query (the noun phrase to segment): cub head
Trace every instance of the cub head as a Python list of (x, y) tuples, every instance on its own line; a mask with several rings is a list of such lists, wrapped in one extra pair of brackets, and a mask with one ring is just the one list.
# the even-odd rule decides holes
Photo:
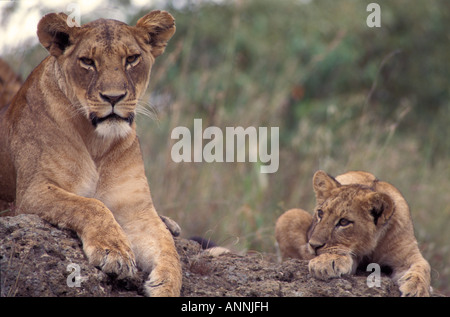
[(318, 255), (324, 253), (332, 253), (362, 257), (371, 253), (377, 245), (377, 241), (384, 226), (390, 219), (394, 211), (394, 202), (388, 195), (378, 192), (367, 186), (357, 184), (347, 185), (342, 185), (332, 177), (321, 170), (314, 174), (313, 183), (317, 203), (312, 224), (308, 233), (308, 241), (311, 251)]
[(164, 52), (166, 44), (175, 32), (174, 18), (168, 13), (163, 11), (152, 11), (140, 19), (134, 27), (115, 20), (99, 19), (81, 26), (69, 27), (67, 14), (61, 13), (51, 13), (43, 17), (39, 23), (37, 33), (41, 43), (57, 61), (61, 72), (60, 79), (57, 75), (58, 84), (77, 111), (82, 113), (91, 123), (99, 135), (110, 138), (127, 136), (132, 129), (138, 101), (146, 90), (149, 81), (151, 68), (156, 58)]

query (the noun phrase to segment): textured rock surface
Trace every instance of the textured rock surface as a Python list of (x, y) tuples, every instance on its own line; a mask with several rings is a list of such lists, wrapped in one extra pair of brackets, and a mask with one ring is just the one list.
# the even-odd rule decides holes
[[(132, 280), (118, 280), (89, 265), (81, 247), (81, 242), (73, 232), (56, 228), (33, 215), (21, 215), (14, 217), (0, 217), (0, 296), (142, 296), (141, 285), (147, 274), (141, 272)], [(198, 243), (191, 241), (177, 238), (176, 243), (183, 267), (183, 279), (182, 296), (302, 296), (400, 296), (397, 288), (389, 278), (383, 277), (380, 287), (369, 288), (364, 275), (321, 281), (311, 277), (308, 272), (307, 261), (291, 260), (280, 263), (273, 261), (274, 256), (257, 253), (242, 256), (231, 254), (225, 254), (218, 257), (212, 257), (202, 251)], [(78, 281), (71, 277), (80, 276), (79, 287), (68, 287)], [(75, 263), (76, 271), (69, 267)]]

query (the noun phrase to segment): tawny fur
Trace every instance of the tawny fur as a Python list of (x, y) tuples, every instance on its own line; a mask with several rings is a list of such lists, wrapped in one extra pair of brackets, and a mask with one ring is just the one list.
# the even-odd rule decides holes
[(319, 170), (313, 177), (313, 185), (317, 201), (314, 216), (301, 209), (288, 210), (280, 216), (276, 223), (276, 237), (283, 259), (294, 258), (309, 260), (309, 269), (312, 275), (320, 279), (332, 278), (347, 274), (354, 274), (358, 266), (363, 263), (374, 263), (392, 268), (391, 278), (398, 284), (402, 296), (430, 296), (430, 266), (420, 253), (414, 233), (409, 208), (401, 193), (391, 184), (377, 180), (375, 176), (366, 172), (349, 172), (334, 178)]
[(22, 80), (14, 71), (4, 60), (0, 59), (0, 111), (9, 104), (12, 100), (14, 96), (20, 88), (22, 84)]
[(181, 267), (172, 236), (153, 206), (136, 131), (135, 117), (137, 101), (143, 96), (150, 78), (150, 71), (156, 57), (162, 54), (167, 43), (175, 31), (174, 19), (168, 12), (152, 11), (137, 22), (135, 27), (118, 21), (100, 19), (79, 27), (68, 27), (66, 14), (48, 14), (39, 21), (37, 34), (41, 43), (51, 54), (32, 72), (8, 108), (2, 108), (0, 119), (0, 200), (15, 201), (17, 211), (21, 213), (34, 213), (53, 224), (76, 231), (83, 243), (83, 248), (91, 264), (120, 277), (132, 276), (138, 267), (151, 273), (145, 287), (147, 294), (153, 296), (178, 296), (181, 288)]

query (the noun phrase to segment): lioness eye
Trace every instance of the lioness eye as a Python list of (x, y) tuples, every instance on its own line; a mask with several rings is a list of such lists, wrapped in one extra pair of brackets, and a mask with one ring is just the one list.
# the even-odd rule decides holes
[(344, 218), (343, 218), (339, 220), (338, 225), (341, 226), (346, 226), (350, 224), (351, 222), (348, 220)]
[(140, 55), (139, 54), (135, 54), (135, 55), (128, 56), (126, 59), (127, 64), (131, 64), (135, 62), (136, 62)]
[(95, 64), (93, 60), (89, 58), (82, 57), (81, 59), (80, 57), (80, 60), (84, 65), (89, 66), (94, 66), (94, 64)]

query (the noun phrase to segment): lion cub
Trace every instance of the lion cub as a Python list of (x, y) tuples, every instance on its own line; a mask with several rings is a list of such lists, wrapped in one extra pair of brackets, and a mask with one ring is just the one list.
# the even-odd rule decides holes
[(349, 172), (334, 178), (319, 170), (312, 179), (317, 203), (313, 216), (301, 209), (291, 209), (282, 214), (276, 222), (275, 234), (283, 259), (294, 258), (309, 260), (309, 270), (312, 275), (320, 279), (332, 278), (347, 274), (354, 274), (359, 264), (375, 262), (381, 266), (389, 266), (392, 270), (391, 278), (398, 284), (402, 296), (429, 296), (430, 284), (430, 266), (420, 253), (414, 234), (408, 205), (402, 195), (394, 186), (376, 179), (372, 174), (365, 172)]
[(134, 27), (115, 20), (100, 19), (80, 26), (68, 27), (68, 16), (63, 13), (50, 13), (43, 17), (38, 24), (37, 33), (40, 42), (50, 53), (31, 73), (9, 106), (0, 105), (0, 200), (15, 201), (18, 212), (36, 214), (54, 225), (75, 230), (82, 241), (84, 251), (91, 264), (120, 277), (134, 276), (137, 267), (150, 273), (144, 289), (149, 296), (176, 296), (180, 294), (182, 277), (181, 266), (172, 236), (158, 215), (152, 202), (136, 129), (136, 108), (149, 83), (151, 68), (157, 57), (163, 53), (168, 41), (175, 32), (174, 18), (165, 11), (153, 11), (142, 17)]

